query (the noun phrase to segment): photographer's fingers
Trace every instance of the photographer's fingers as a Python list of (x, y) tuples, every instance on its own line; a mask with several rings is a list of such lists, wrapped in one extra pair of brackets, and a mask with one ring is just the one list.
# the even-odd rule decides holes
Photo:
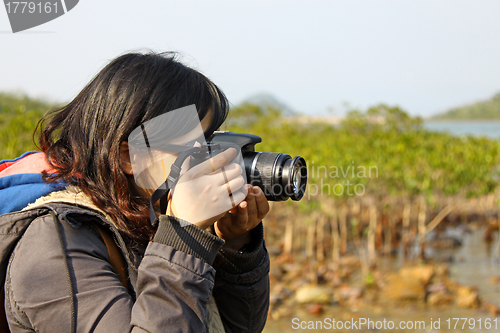
[(240, 189), (245, 185), (245, 180), (243, 179), (244, 178), (240, 176), (236, 178), (231, 180), (224, 184), (228, 192), (228, 194), (237, 192)]
[(250, 188), (247, 196), (243, 202), (238, 206), (238, 213), (239, 217), (238, 222), (241, 224), (253, 223), (256, 218), (257, 214), (257, 207), (255, 199), (252, 188)]
[(237, 152), (235, 148), (230, 148), (226, 150), (195, 166), (190, 171), (195, 175), (204, 175), (209, 174), (220, 169), (236, 158)]
[(221, 185), (239, 177), (242, 177), (242, 169), (240, 165), (236, 163), (232, 163), (222, 168), (213, 174), (216, 179), (217, 183)]
[[(264, 195), (261, 195), (261, 190), (257, 186), (253, 187), (249, 185), (248, 193), (244, 201), (241, 202), (238, 206), (237, 212), (236, 212), (238, 224), (243, 225), (247, 228), (254, 228), (262, 219), (266, 215), (269, 208), (268, 205), (267, 200)], [(250, 223), (250, 225), (246, 224)]]
[(235, 213), (239, 208), (240, 205), (246, 201), (244, 201), (246, 196), (242, 191), (237, 191), (228, 196), (229, 201), (230, 199), (230, 204), (232, 208), (229, 209), (229, 211), (233, 211), (234, 209)]
[(269, 203), (267, 199), (262, 191), (258, 186), (254, 186), (253, 189), (257, 210), (257, 218), (259, 221), (263, 219), (266, 216), (270, 209)]
[(249, 219), (248, 210), (248, 204), (247, 200), (243, 200), (245, 201), (240, 202), (237, 207), (236, 214), (237, 219), (236, 220), (239, 225), (243, 225), (247, 223)]

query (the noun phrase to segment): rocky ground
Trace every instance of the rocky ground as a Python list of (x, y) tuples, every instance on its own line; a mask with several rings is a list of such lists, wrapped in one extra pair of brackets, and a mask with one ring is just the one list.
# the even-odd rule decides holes
[[(307, 224), (307, 215), (292, 210), (294, 206), (277, 209), (266, 222), (266, 240), (271, 258), (271, 303), (268, 321), (284, 322), (300, 313), (320, 319), (331, 314), (345, 314), (346, 318), (355, 317), (357, 313), (385, 313), (393, 309), (414, 309), (423, 313), (430, 311), (453, 313), (471, 313), (471, 309), (486, 316), (500, 316), (500, 303), (491, 303), (492, 297), (481, 295), (472, 278), (471, 286), (456, 282), (455, 266), (465, 260), (462, 255), (456, 255), (460, 249), (469, 251), (473, 248), (463, 247), (464, 239), (472, 233), (480, 237), (477, 249), (491, 248), (490, 254), (500, 260), (500, 245), (497, 249), (500, 214), (492, 200), (480, 201), (460, 205), (465, 211), (458, 210), (450, 214), (431, 232), (426, 233), (425, 244), (419, 243), (415, 237), (418, 218), (416, 209), (409, 228), (413, 246), (404, 248), (401, 215), (396, 209), (391, 251), (385, 251), (386, 243), (381, 236), (374, 244), (377, 256), (374, 263), (369, 264), (369, 242), (370, 232), (360, 232), (358, 239), (350, 237), (342, 253), (335, 258), (335, 235), (332, 231), (337, 226), (326, 227), (319, 222), (311, 232), (311, 223)], [(357, 213), (352, 210), (348, 216), (348, 222), (361, 221), (368, 226), (368, 214), (363, 215), (364, 209)], [(299, 221), (293, 225), (293, 251), (287, 251), (287, 226), (294, 218)], [(492, 276), (489, 281), (483, 276), (482, 283), (489, 283), (492, 291), (492, 285), (500, 284), (500, 276)], [(374, 230), (375, 235), (386, 236), (382, 228)], [(437, 214), (432, 213), (427, 219)], [(309, 221), (314, 221), (312, 214)], [(450, 274), (452, 268), (455, 275)]]
[[(313, 315), (321, 315), (326, 307), (333, 306), (338, 306), (354, 312), (362, 308), (391, 307), (405, 306), (409, 304), (419, 307), (431, 308), (444, 307), (452, 307), (482, 310), (490, 315), (500, 315), (500, 309), (497, 305), (482, 300), (476, 287), (461, 285), (450, 279), (448, 264), (428, 264), (403, 267), (396, 271), (390, 271), (376, 270), (367, 274), (365, 278), (361, 277), (359, 270), (359, 262), (355, 256), (347, 256), (342, 259), (337, 271), (326, 271), (319, 279), (318, 283), (310, 283), (307, 278), (307, 268), (301, 265), (288, 263), (280, 263), (280, 257), (274, 258), (270, 275), (271, 279), (271, 305), (269, 315), (269, 320), (291, 317), (299, 309)], [(491, 283), (500, 283), (500, 277), (492, 277)]]

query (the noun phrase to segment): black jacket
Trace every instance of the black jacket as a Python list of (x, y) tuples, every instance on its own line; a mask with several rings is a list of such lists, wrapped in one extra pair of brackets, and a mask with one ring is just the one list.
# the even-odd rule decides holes
[[(26, 220), (29, 225), (10, 256), (5, 279), (6, 314), (12, 332), (70, 332), (73, 326), (79, 332), (204, 332), (206, 328), (207, 302), (213, 293), (226, 332), (261, 332), (265, 324), (269, 303), (269, 260), (263, 239), (263, 229), (262, 224), (253, 230), (253, 249), (243, 254), (222, 250), (223, 240), (193, 225), (181, 226), (182, 221), (162, 215), (154, 241), (149, 243), (145, 250), (132, 249), (116, 229), (98, 211), (62, 203), (50, 203), (43, 206), (0, 216), (0, 225), (9, 225), (11, 221)], [(103, 240), (90, 221), (104, 225), (112, 231), (116, 242), (127, 259), (130, 283), (128, 291), (123, 285), (109, 262), (109, 256)], [(16, 230), (0, 230), (0, 232), (16, 232)]]

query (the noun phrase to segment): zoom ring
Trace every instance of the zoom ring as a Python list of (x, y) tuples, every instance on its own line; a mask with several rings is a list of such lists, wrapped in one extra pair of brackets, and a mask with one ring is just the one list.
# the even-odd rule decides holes
[(274, 198), (276, 193), (271, 193), (276, 189), (272, 186), (277, 186), (276, 183), (277, 179), (273, 179), (275, 175), (276, 163), (280, 153), (260, 153), (257, 158), (256, 164), (256, 168), (260, 176), (264, 191), (266, 196), (269, 197), (270, 194)]

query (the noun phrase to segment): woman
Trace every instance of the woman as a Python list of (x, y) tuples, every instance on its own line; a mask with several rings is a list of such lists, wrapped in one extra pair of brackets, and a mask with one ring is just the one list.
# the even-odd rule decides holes
[[(269, 301), (269, 259), (264, 245), (262, 221), (270, 207), (260, 189), (242, 184), (241, 168), (230, 162), (237, 154), (230, 149), (182, 173), (179, 184), (197, 170), (198, 179), (209, 180), (197, 184), (197, 195), (175, 189), (168, 205), (168, 215), (162, 215), (151, 225), (149, 218), (149, 200), (153, 189), (142, 186), (136, 181), (133, 166), (138, 155), (132, 154), (129, 137), (134, 130), (164, 114), (191, 105), (195, 105), (205, 139), (221, 126), (227, 116), (228, 104), (223, 92), (203, 75), (177, 61), (174, 53), (157, 54), (126, 54), (112, 61), (65, 107), (49, 114), (47, 125), (42, 125), (39, 141), (42, 153), (28, 153), (17, 159), (0, 165), (0, 201), (3, 207), (0, 213), (14, 212), (0, 216), (0, 222), (26, 221), (27, 229), (11, 254), (5, 280), (6, 315), (11, 332), (126, 332), (203, 332), (210, 326), (214, 331), (220, 318), (225, 332), (256, 332), (262, 330), (266, 319)], [(229, 184), (238, 194), (230, 192), (233, 208), (207, 218), (203, 212)], [(106, 232), (111, 232), (126, 261), (126, 280), (120, 281), (121, 270), (111, 263), (112, 252), (105, 242)], [(226, 182), (213, 182), (216, 176), (220, 177), (224, 167)]]

